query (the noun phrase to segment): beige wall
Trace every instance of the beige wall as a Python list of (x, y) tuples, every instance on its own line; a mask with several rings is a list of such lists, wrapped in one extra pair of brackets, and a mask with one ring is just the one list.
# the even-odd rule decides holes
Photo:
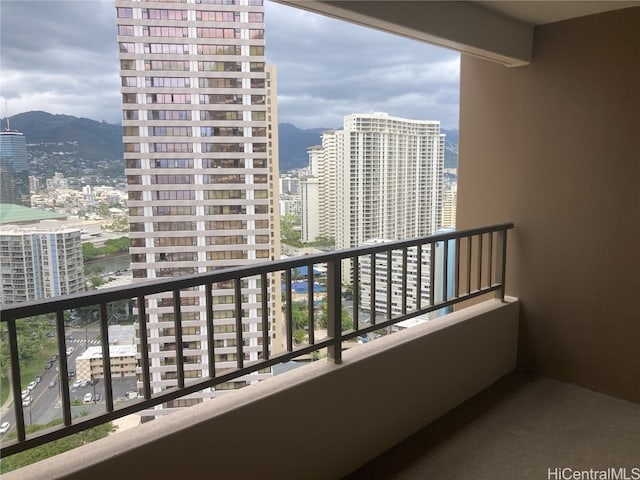
[(536, 27), (533, 64), (511, 69), (464, 55), (461, 64), (460, 161), (459, 170), (458, 229), (512, 220), (517, 226), (510, 234), (507, 281), (509, 294), (520, 297), (522, 304), (519, 355), (520, 367), (640, 403), (640, 110), (640, 7)]

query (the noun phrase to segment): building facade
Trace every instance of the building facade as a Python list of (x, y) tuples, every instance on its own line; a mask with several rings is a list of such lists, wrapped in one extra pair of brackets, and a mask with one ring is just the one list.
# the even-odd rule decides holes
[[(181, 0), (160, 2), (116, 0), (122, 100), (133, 280), (187, 275), (266, 261), (279, 257), (278, 202), (276, 71), (265, 66), (264, 11), (262, 0), (192, 1)], [(217, 365), (208, 365), (204, 291), (181, 292), (186, 380), (212, 375), (212, 370), (235, 368), (234, 285), (214, 285), (214, 331)], [(147, 310), (150, 332), (150, 357), (153, 391), (158, 391), (177, 384), (171, 298), (151, 298)], [(262, 349), (259, 280), (248, 280), (242, 290), (246, 329), (243, 334), (245, 362), (257, 359)], [(237, 388), (271, 375), (267, 372), (251, 375), (229, 385), (219, 385), (219, 390)], [(186, 406), (216, 394), (206, 390), (168, 406)], [(274, 294), (270, 302), (272, 316), (279, 310)], [(270, 279), (272, 288), (277, 280)]]
[(6, 129), (0, 132), (0, 203), (22, 205), (28, 207), (30, 206), (30, 190), (28, 168), (28, 159), (26, 145), (26, 141), (23, 133)]
[(80, 229), (66, 228), (54, 220), (47, 220), (34, 225), (4, 225), (0, 227), (0, 271), (2, 286), (0, 292), (0, 304), (6, 304), (22, 302), (76, 293), (85, 290), (81, 234)]

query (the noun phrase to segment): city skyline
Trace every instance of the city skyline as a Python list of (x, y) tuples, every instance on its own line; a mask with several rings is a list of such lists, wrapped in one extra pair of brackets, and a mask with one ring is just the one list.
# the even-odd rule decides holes
[[(293, 124), (300, 128), (339, 128), (344, 114), (381, 111), (406, 118), (439, 120), (444, 129), (458, 128), (459, 53), (340, 21), (271, 2), (265, 2), (266, 52), (267, 62), (276, 65), (279, 71), (279, 114), (281, 122)], [(117, 52), (115, 48), (115, 5), (111, 0), (73, 2), (2, 2), (2, 51), (3, 75), (0, 83), (3, 99), (2, 116), (37, 110), (83, 117), (115, 123), (121, 122)]]

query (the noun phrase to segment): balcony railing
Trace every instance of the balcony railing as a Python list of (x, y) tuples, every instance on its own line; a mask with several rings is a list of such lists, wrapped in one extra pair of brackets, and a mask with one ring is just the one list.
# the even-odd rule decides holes
[[(450, 232), (411, 240), (383, 243), (341, 251), (258, 264), (177, 278), (141, 282), (126, 286), (39, 301), (3, 306), (0, 310), (1, 326), (8, 336), (11, 381), (17, 440), (2, 442), (0, 457), (5, 457), (128, 415), (160, 405), (326, 348), (328, 360), (339, 363), (346, 342), (412, 318), (429, 314), (479, 296), (491, 293), (504, 300), (507, 234), (514, 224), (507, 223), (477, 229)], [(138, 362), (138, 383), (142, 399), (115, 405), (110, 361), (103, 361), (104, 413), (72, 418), (65, 324), (65, 311), (92, 306), (98, 311), (102, 358), (109, 359), (109, 303), (133, 299), (135, 303), (134, 315), (137, 324)], [(62, 424), (27, 436), (21, 394), (21, 372), (17, 323), (35, 315), (55, 315), (62, 418)], [(148, 330), (148, 300), (158, 294), (170, 295), (172, 299), (173, 327), (176, 385), (154, 391), (152, 387)], [(183, 309), (184, 291), (199, 289), (206, 303), (206, 354), (210, 375), (192, 380), (186, 378), (183, 333)], [(214, 291), (221, 282), (232, 285), (235, 334), (235, 368), (224, 370), (216, 369)], [(261, 350), (258, 360), (246, 361), (243, 333), (243, 281), (256, 278), (259, 291)], [(300, 269), (308, 271), (301, 281), (307, 284), (307, 339), (297, 344), (294, 338), (293, 286)], [(316, 312), (314, 292), (318, 277), (313, 267), (326, 269), (327, 326), (324, 338), (315, 338)], [(344, 332), (342, 326), (342, 285), (351, 284), (353, 295), (353, 326)], [(285, 350), (276, 354), (271, 346), (272, 332), (270, 315), (274, 317), (283, 314), (285, 332)], [(275, 304), (268, 301), (271, 295), (281, 295), (271, 287), (279, 277), (283, 277), (284, 303), (281, 313), (273, 311)], [(368, 318), (360, 318), (368, 310)]]

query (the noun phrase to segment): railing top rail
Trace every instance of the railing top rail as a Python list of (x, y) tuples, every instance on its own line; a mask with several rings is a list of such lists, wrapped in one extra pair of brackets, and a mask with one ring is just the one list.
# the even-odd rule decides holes
[[(147, 280), (126, 285), (70, 295), (31, 301), (17, 304), (0, 305), (0, 322), (61, 310), (89, 306), (104, 302), (111, 302), (138, 296), (145, 296), (174, 290), (187, 288), (269, 273), (305, 266), (339, 260), (420, 245), (430, 244), (492, 232), (508, 230), (514, 228), (514, 223), (503, 223), (478, 228), (447, 232), (429, 236), (399, 241), (392, 241), (379, 244), (299, 257), (230, 268), (213, 272), (200, 273), (176, 278)], [(55, 302), (55, 309), (50, 305)]]

